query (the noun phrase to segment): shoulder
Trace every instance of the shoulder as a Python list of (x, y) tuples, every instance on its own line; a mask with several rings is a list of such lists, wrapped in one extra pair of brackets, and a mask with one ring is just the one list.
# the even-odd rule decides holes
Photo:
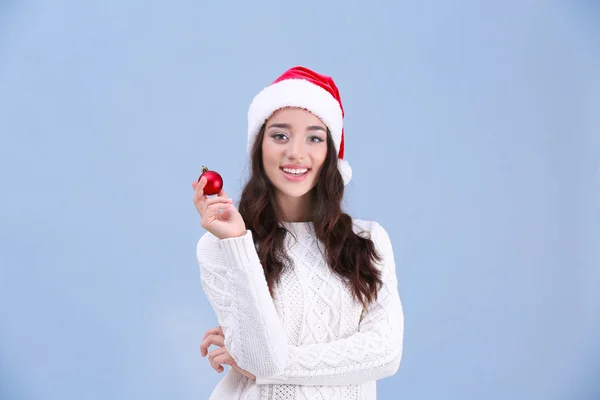
[(390, 238), (387, 231), (380, 223), (371, 220), (353, 219), (354, 232), (360, 236), (370, 238), (378, 249), (386, 253), (392, 253), (392, 246)]
[(367, 237), (371, 239), (380, 258), (376, 264), (379, 265), (385, 276), (395, 276), (395, 259), (393, 247), (389, 235), (382, 225), (375, 221), (361, 220), (354, 219), (353, 222), (355, 232), (360, 236)]
[(357, 219), (353, 219), (353, 228), (355, 233), (361, 236), (365, 237), (369, 237), (373, 240), (378, 239), (382, 235), (387, 236), (387, 232), (382, 225), (375, 221), (371, 220)]

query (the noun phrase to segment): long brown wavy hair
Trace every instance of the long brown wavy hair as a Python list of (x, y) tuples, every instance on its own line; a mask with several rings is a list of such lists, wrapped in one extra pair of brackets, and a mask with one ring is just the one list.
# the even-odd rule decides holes
[[(325, 256), (331, 270), (339, 276), (351, 288), (354, 298), (365, 306), (377, 299), (377, 292), (382, 282), (380, 272), (374, 264), (381, 260), (372, 240), (358, 235), (353, 230), (352, 218), (342, 210), (342, 201), (344, 193), (343, 179), (337, 167), (337, 156), (334, 143), (328, 130), (327, 135), (327, 155), (316, 184), (312, 191), (309, 221), (313, 222), (317, 238), (324, 246)], [(274, 296), (274, 285), (278, 283), (284, 269), (291, 262), (284, 248), (284, 238), (287, 231), (280, 223), (280, 215), (276, 201), (274, 188), (265, 172), (262, 160), (262, 145), (265, 129), (263, 124), (251, 151), (251, 175), (243, 190), (238, 208), (248, 229), (252, 230), (271, 296)]]

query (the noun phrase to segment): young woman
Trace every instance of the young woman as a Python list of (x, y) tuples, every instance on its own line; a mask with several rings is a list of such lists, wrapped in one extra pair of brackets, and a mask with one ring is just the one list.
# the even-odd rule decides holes
[[(201, 345), (201, 354), (208, 357), (213, 368), (221, 373), (225, 364), (232, 367), (213, 391), (211, 399), (376, 399), (376, 380), (393, 375), (399, 368), (403, 345), (404, 317), (398, 292), (393, 250), (387, 232), (377, 222), (353, 219), (342, 210), (344, 187), (351, 179), (351, 170), (344, 156), (343, 108), (337, 87), (332, 79), (303, 67), (293, 67), (255, 96), (248, 113), (248, 148), (251, 158), (251, 175), (243, 191), (237, 209), (224, 191), (210, 198), (203, 194), (205, 179), (193, 184), (195, 205), (201, 217), (201, 226), (208, 231), (198, 241), (197, 252), (202, 287), (221, 324), (207, 332)], [(210, 345), (218, 347), (209, 352)]]

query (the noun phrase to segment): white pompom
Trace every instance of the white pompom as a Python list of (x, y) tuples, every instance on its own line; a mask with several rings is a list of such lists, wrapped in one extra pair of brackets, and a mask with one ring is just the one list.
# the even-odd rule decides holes
[(350, 181), (352, 177), (352, 170), (349, 164), (346, 160), (340, 159), (338, 157), (338, 168), (343, 178), (344, 184), (345, 185), (347, 185)]

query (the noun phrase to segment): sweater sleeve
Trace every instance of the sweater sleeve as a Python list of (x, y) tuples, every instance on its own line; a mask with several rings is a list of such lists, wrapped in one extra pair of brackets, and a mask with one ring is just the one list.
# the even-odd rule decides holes
[(287, 354), (287, 341), (285, 331), (269, 292), (263, 269), (258, 257), (252, 236), (252, 232), (248, 230), (244, 236), (238, 238), (220, 239), (209, 233), (202, 236), (197, 245), (197, 258), (200, 268), (200, 275), (202, 287), (218, 319), (225, 337), (225, 346), (232, 357), (240, 367), (256, 375), (268, 377), (281, 375)]
[(277, 376), (268, 377), (257, 374), (256, 384), (290, 384), (310, 386), (334, 386), (358, 384), (391, 376), (398, 370), (402, 356), (404, 324), (404, 316), (397, 286), (397, 280), (393, 250), (388, 234), (380, 225), (375, 223), (371, 231), (371, 237), (382, 258), (378, 265), (382, 273), (383, 284), (378, 293), (378, 299), (363, 310), (358, 332), (346, 338), (326, 343), (295, 346), (289, 344), (284, 372)]

